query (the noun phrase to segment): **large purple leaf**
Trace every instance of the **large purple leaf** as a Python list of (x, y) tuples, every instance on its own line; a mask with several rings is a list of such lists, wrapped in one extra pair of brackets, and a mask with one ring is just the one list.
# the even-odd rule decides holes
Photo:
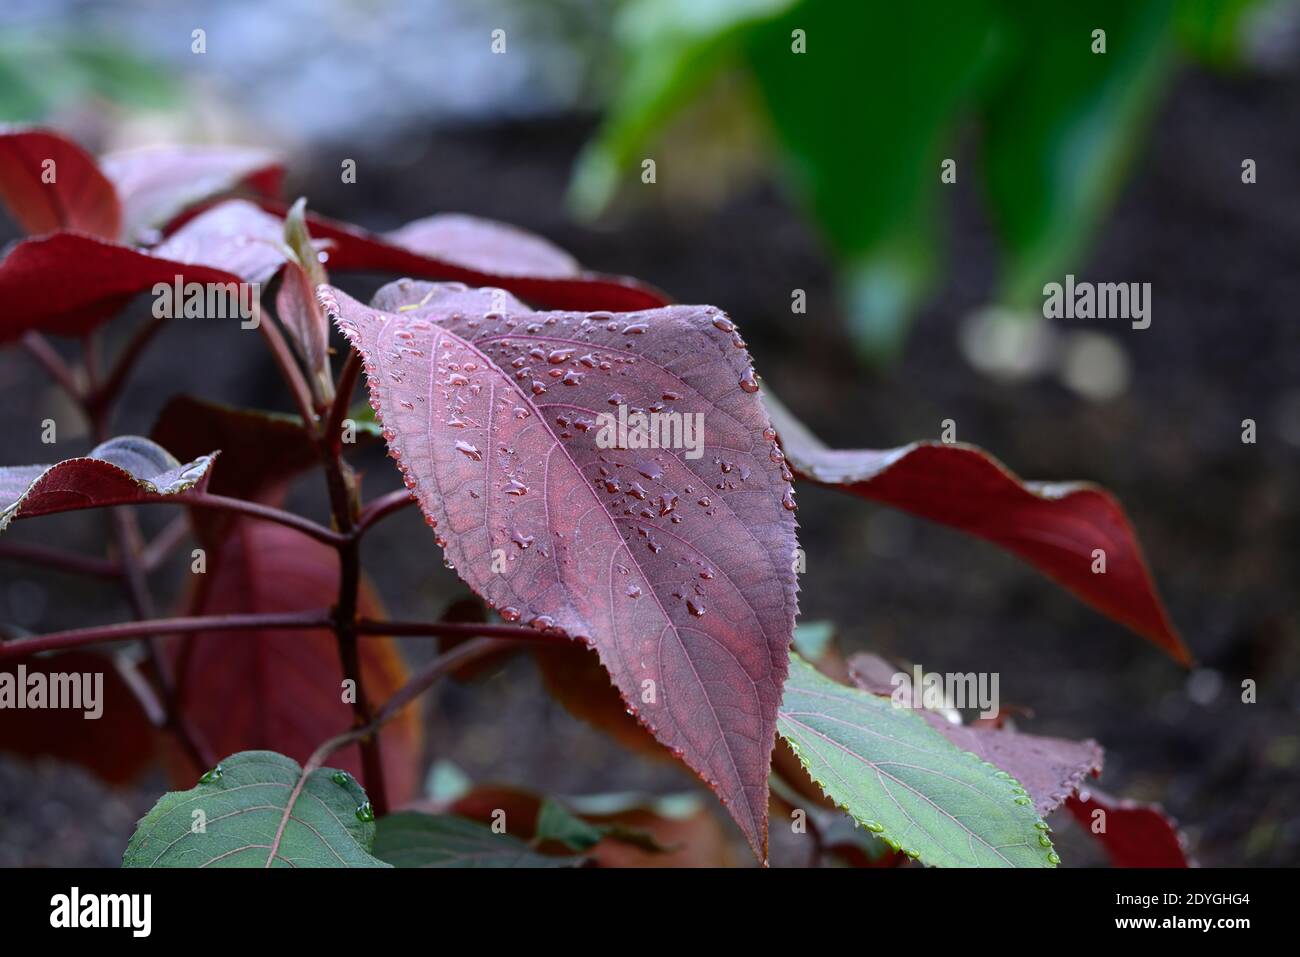
[[(1046, 574), (1092, 607), (1152, 641), (1184, 665), (1192, 657), (1171, 623), (1146, 564), (1138, 540), (1120, 504), (1105, 489), (1083, 482), (1056, 483), (1024, 482), (982, 449), (970, 445), (920, 442), (889, 450), (837, 450), (828, 448), (770, 395), (767, 402), (791, 468), (802, 479), (849, 492), (961, 530), (1000, 545)], [(1093, 572), (1097, 549), (1104, 552), (1105, 572)]]
[(101, 158), (100, 166), (114, 186), (122, 208), (121, 238), (138, 242), (151, 228), (161, 227), (187, 207), (209, 198), (243, 188), (259, 196), (278, 197), (283, 171), (279, 158), (271, 152), (260, 148), (227, 146), (162, 145), (110, 153)]
[(67, 231), (19, 242), (0, 263), (0, 344), (14, 340), (31, 330), (76, 337), (88, 333), (116, 314), (132, 297), (181, 276), (185, 282), (214, 283), (264, 282), (284, 260), (280, 221), (245, 201), (231, 201), (208, 209), (150, 252)]
[(112, 183), (104, 176), (93, 157), (76, 144), (51, 131), (27, 127), (2, 127), (0, 131), (0, 199), (9, 209), (20, 227), (30, 234), (43, 234), (62, 229), (71, 229), (109, 240), (115, 239), (119, 233), (121, 214), (118, 198)]
[(0, 467), (0, 532), (13, 520), (59, 512), (156, 500), (181, 494), (194, 489), (204, 490), (216, 453), (199, 457), (183, 465), (155, 442), (135, 436), (121, 436), (101, 444), (84, 457), (68, 459), (52, 465)]
[[(387, 285), (369, 308), (326, 286), (320, 290), (322, 304), (364, 358), (371, 396), (393, 453), (458, 574), (507, 619), (565, 633), (594, 647), (626, 702), (657, 738), (713, 786), (761, 859), (766, 857), (769, 765), (797, 602), (791, 555), (796, 545), (790, 486), (744, 350), (729, 321), (714, 307), (678, 306), (626, 315), (532, 312), (501, 290), (405, 282)], [(597, 415), (631, 409), (700, 414), (703, 425), (702, 458), (687, 458), (687, 449), (599, 447)]]

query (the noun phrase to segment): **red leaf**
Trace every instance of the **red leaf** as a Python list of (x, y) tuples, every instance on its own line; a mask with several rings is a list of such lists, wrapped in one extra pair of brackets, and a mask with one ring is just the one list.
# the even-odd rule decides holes
[[(1100, 774), (1103, 758), (1102, 748), (1093, 740), (1076, 741), (1021, 733), (1015, 730), (984, 726), (955, 724), (934, 711), (921, 709), (919, 714), (961, 750), (969, 751), (1013, 776), (1033, 799), (1039, 816), (1046, 816), (1074, 793), (1086, 776)], [(890, 678), (897, 670), (876, 656), (860, 652), (849, 659), (850, 677), (856, 686), (870, 693), (888, 697), (896, 690)]]
[(286, 262), (276, 297), (276, 313), (287, 332), (306, 368), (313, 375), (325, 376), (328, 365), (328, 324), (321, 313), (307, 272), (295, 262)]
[[(63, 229), (75, 230), (107, 240), (114, 240), (120, 232), (121, 213), (117, 193), (92, 156), (76, 144), (52, 132), (35, 128), (11, 127), (0, 129), (0, 198), (9, 208), (18, 224), (29, 234), (41, 234)], [(52, 173), (54, 182), (47, 182)]]
[[(506, 618), (564, 632), (593, 646), (627, 702), (653, 734), (713, 786), (761, 859), (766, 857), (767, 778), (796, 607), (797, 584), (790, 564), (795, 542), (792, 500), (746, 354), (724, 316), (712, 307), (680, 306), (622, 316), (531, 312), (504, 292), (401, 282), (384, 287), (373, 310), (326, 286), (320, 290), (323, 305), (365, 360), (372, 400), (400, 466), (459, 575)], [(619, 405), (702, 415), (703, 457), (689, 460), (684, 450), (599, 448), (596, 416)]]
[(66, 675), (102, 675), (101, 717), (87, 720), (84, 710), (63, 708), (19, 709), (8, 707), (0, 711), (0, 750), (30, 759), (49, 758), (80, 765), (111, 784), (127, 784), (155, 760), (156, 736), (153, 726), (109, 657), (89, 651), (69, 651), (56, 655), (26, 656), (5, 660), (5, 673), (18, 677), (21, 667), (29, 677), (37, 673)]
[[(279, 194), (283, 168), (277, 156), (264, 149), (234, 146), (164, 145), (105, 154), (100, 161), (104, 173), (115, 188), (122, 207), (122, 237), (129, 241), (138, 241), (152, 227), (162, 227), (189, 206), (209, 198), (244, 188), (259, 196), (275, 199)], [(115, 238), (120, 234), (115, 232), (104, 237)]]
[[(174, 650), (181, 706), (218, 755), (256, 749), (275, 750), (302, 763), (322, 741), (352, 726), (352, 706), (342, 700), (342, 670), (335, 637), (327, 631), (205, 632), (189, 636)], [(235, 523), (221, 548), (209, 556), (209, 567), (199, 584), (191, 614), (272, 613), (325, 607), (336, 603), (340, 576), (335, 550), (274, 524), (242, 520)], [(412, 705), (383, 729), (380, 738), (389, 801), (397, 805), (410, 799), (416, 793), (423, 746), (419, 705)], [(366, 637), (360, 643), (363, 682), (370, 701), (379, 704), (405, 683), (406, 668), (392, 639)], [(361, 777), (359, 746), (353, 746), (330, 758), (331, 764)], [(384, 612), (369, 589), (363, 589), (359, 608), (362, 616), (382, 618)]]
[(136, 436), (124, 436), (109, 440), (92, 450), (89, 456), (65, 460), (53, 465), (0, 467), (0, 532), (13, 520), (60, 512), (161, 499), (194, 490), (204, 491), (215, 454), (203, 455), (183, 465), (156, 443)]
[(150, 253), (67, 231), (19, 242), (0, 263), (0, 301), (6, 304), (0, 316), (0, 344), (17, 339), (30, 330), (65, 336), (83, 336), (113, 316), (134, 296), (161, 283), (172, 284), (179, 275), (187, 283), (230, 283), (266, 281), (284, 257), (268, 236), (279, 236), (279, 223), (255, 207), (240, 201), (211, 208)]
[[(319, 453), (298, 416), (230, 407), (181, 395), (169, 400), (151, 431), (151, 439), (183, 458), (197, 457), (204, 450), (221, 450), (221, 467), (215, 470), (206, 490), (214, 494), (279, 506), (289, 481), (318, 462)], [(234, 516), (219, 509), (191, 509), (191, 522), (199, 539), (209, 548), (222, 540)], [(358, 442), (367, 441), (369, 433), (359, 432)]]
[(309, 213), (306, 220), (314, 239), (333, 241), (326, 265), (332, 271), (358, 269), (461, 282), (471, 286), (501, 287), (528, 301), (558, 309), (608, 310), (617, 312), (650, 309), (665, 305), (670, 301), (663, 293), (634, 279), (581, 271), (567, 254), (539, 238), (505, 225), (467, 216), (437, 217), (415, 221), (388, 235), (372, 234), (358, 227)]
[[(984, 451), (971, 445), (919, 442), (889, 450), (830, 450), (769, 395), (766, 400), (787, 458), (798, 477), (877, 501), (991, 541), (1025, 560), (1091, 606), (1157, 644), (1184, 665), (1191, 662), (1190, 654), (1172, 625), (1147, 568), (1137, 538), (1120, 504), (1104, 489), (1084, 483), (1025, 483)], [(1106, 573), (1093, 574), (1094, 548), (1105, 551)]]
[[(169, 400), (157, 419), (149, 438), (183, 458), (197, 458), (203, 450), (220, 449), (222, 467), (215, 471), (208, 486), (208, 492), (229, 497), (266, 501), (267, 492), (316, 464), (319, 453), (298, 416), (226, 406), (186, 395), (178, 395)], [(358, 438), (363, 441), (367, 434), (361, 433)]]
[(445, 259), (466, 268), (509, 276), (530, 276), (542, 278), (566, 278), (579, 276), (582, 270), (576, 260), (568, 253), (546, 240), (510, 225), (461, 214), (439, 214), (411, 222), (383, 236), (386, 241), (407, 250), (438, 259)]
[[(1115, 865), (1121, 867), (1164, 867), (1185, 868), (1191, 866), (1183, 847), (1184, 841), (1175, 821), (1169, 817), (1159, 805), (1114, 798), (1094, 790), (1081, 792), (1067, 801), (1067, 807), (1079, 823), (1101, 842)], [(1095, 818), (1097, 823), (1104, 821), (1105, 831), (1094, 831), (1094, 815), (1099, 811), (1104, 812), (1104, 817)]]

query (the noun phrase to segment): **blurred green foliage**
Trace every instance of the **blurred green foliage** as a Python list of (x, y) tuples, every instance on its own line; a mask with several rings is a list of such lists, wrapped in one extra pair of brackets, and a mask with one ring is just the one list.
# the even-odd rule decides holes
[[(818, 224), (839, 261), (842, 299), (860, 354), (871, 363), (893, 358), (900, 351), (909, 318), (931, 288), (938, 270), (941, 163), (962, 153), (963, 137), (977, 133), (979, 170), (957, 169), (957, 178), (978, 175), (1004, 254), (998, 299), (1020, 310), (1040, 302), (1042, 284), (1076, 268), (1119, 185), (1180, 54), (1220, 67), (1234, 65), (1241, 51), (1243, 22), (1254, 0), (1091, 0), (1086, 4), (1012, 0), (675, 0), (635, 0), (623, 10), (616, 34), (626, 64), (603, 126), (577, 162), (569, 198), (578, 215), (589, 218), (606, 210), (633, 167), (654, 154), (655, 140), (720, 74), (738, 70), (751, 77), (790, 185)], [(1104, 52), (1098, 51), (1097, 30), (1104, 30)]]
[(95, 98), (142, 108), (165, 108), (173, 104), (172, 84), (166, 74), (132, 54), (123, 46), (98, 38), (74, 34), (55, 36), (12, 30), (0, 35), (0, 122), (31, 122), (43, 120), (62, 108)]

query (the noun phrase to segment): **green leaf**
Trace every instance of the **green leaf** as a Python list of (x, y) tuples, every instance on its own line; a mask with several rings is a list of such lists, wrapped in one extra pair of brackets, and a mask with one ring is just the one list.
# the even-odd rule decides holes
[(916, 714), (886, 700), (836, 683), (822, 675), (792, 652), (791, 667), (778, 717), (778, 733), (787, 741), (815, 782), (859, 823), (894, 848), (933, 866), (998, 867), (1049, 867), (1059, 863), (1046, 830), (1025, 790), (1006, 772), (953, 745)]
[(189, 791), (166, 793), (139, 823), (122, 859), (125, 867), (389, 867), (370, 853), (376, 829), (365, 792), (349, 773), (321, 767), (303, 778), (303, 768), (286, 756), (266, 751), (247, 751), (226, 758)]
[(652, 853), (663, 853), (669, 849), (660, 844), (650, 832), (640, 829), (626, 827), (620, 824), (594, 824), (575, 815), (557, 801), (545, 797), (539, 808), (535, 830), (535, 837), (539, 843), (551, 840), (564, 844), (574, 851), (583, 852), (589, 850), (605, 838), (638, 847)]
[(1221, 69), (1240, 66), (1250, 20), (1268, 5), (1256, 0), (1177, 0), (1175, 11), (1175, 27), (1183, 52), (1200, 62)]
[[(854, 335), (865, 358), (879, 361), (897, 352), (906, 324), (933, 274), (936, 212), (944, 188), (940, 178), (942, 160), (954, 155), (957, 119), (985, 77), (996, 37), (997, 14), (984, 0), (950, 4), (921, 0), (900, 4), (806, 0), (783, 17), (751, 32), (747, 55), (785, 155), (788, 175), (846, 268), (842, 293)], [(796, 28), (806, 32), (807, 52), (793, 53), (791, 34)]]
[(796, 626), (793, 641), (793, 649), (806, 660), (812, 662), (818, 662), (834, 645), (835, 627), (832, 622), (823, 620), (799, 622)]
[(616, 37), (624, 59), (619, 82), (600, 132), (578, 158), (570, 188), (569, 203), (579, 217), (590, 219), (603, 212), (617, 191), (621, 175), (643, 156), (649, 140), (706, 85), (736, 58), (746, 30), (796, 5), (794, 0), (640, 0), (626, 7), (616, 24)]
[(495, 833), (488, 827), (467, 819), (450, 815), (435, 816), (414, 812), (397, 812), (381, 819), (374, 845), (375, 856), (398, 868), (446, 867), (451, 868), (558, 868), (578, 866), (584, 859), (579, 857), (541, 855), (517, 838), (505, 833)]
[(559, 803), (548, 798), (541, 801), (536, 824), (536, 836), (539, 841), (553, 840), (564, 844), (577, 851), (585, 851), (595, 846), (604, 836), (603, 829), (587, 822), (571, 813)]
[[(984, 153), (989, 196), (1007, 254), (1003, 298), (1011, 306), (1041, 305), (1042, 284), (1080, 267), (1086, 245), (1114, 197), (1172, 65), (1172, 0), (1098, 0), (1088, 4), (1024, 4), (1008, 19), (999, 80), (985, 102)], [(1106, 53), (1093, 53), (1093, 30), (1105, 30)]]

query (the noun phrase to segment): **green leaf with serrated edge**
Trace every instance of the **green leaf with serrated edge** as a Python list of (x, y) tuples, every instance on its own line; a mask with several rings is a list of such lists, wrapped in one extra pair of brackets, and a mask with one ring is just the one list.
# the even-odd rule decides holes
[(285, 755), (267, 751), (244, 751), (223, 760), (190, 791), (166, 793), (138, 824), (123, 857), (124, 867), (390, 867), (369, 852), (377, 829), (364, 791), (349, 773), (321, 767), (303, 778), (303, 768)]
[(577, 866), (585, 861), (580, 857), (541, 855), (517, 838), (506, 833), (496, 833), (482, 824), (454, 815), (430, 815), (414, 812), (397, 812), (381, 819), (373, 850), (377, 857), (397, 868), (559, 868)]
[(778, 733), (788, 742), (813, 780), (860, 824), (910, 856), (933, 866), (1015, 867), (1051, 867), (1058, 862), (1045, 826), (1019, 784), (1009, 775), (971, 753), (956, 748), (919, 716), (888, 701), (830, 681), (794, 653), (778, 717)]

